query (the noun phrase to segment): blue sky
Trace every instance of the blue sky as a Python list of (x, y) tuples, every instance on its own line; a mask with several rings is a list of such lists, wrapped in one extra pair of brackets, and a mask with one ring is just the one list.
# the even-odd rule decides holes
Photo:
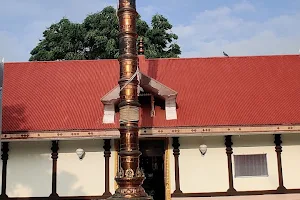
[[(200, 0), (187, 0), (183, 1), (175, 0), (153, 0), (149, 1), (141, 0), (137, 0), (137, 8), (143, 19), (149, 22), (152, 15), (158, 13), (167, 17), (173, 26), (172, 32), (178, 34), (179, 38), (178, 43), (182, 49), (182, 57), (197, 57), (222, 56), (222, 50), (231, 56), (255, 55), (278, 54), (298, 54), (300, 47), (300, 0), (294, 0), (212, 0), (208, 1)], [(53, 0), (49, 1), (37, 0), (0, 0), (0, 25), (0, 57), (5, 57), (5, 61), (27, 61), (30, 55), (30, 51), (38, 42), (42, 37), (42, 32), (53, 23), (57, 22), (63, 17), (67, 17), (73, 21), (80, 22), (85, 18), (87, 14), (102, 10), (105, 6), (110, 5), (117, 6), (117, 0)]]

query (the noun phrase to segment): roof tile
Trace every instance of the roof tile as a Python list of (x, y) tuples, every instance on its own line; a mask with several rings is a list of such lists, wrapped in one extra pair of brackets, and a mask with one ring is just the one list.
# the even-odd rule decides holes
[[(300, 55), (284, 55), (282, 56), (265, 56), (208, 58), (154, 59), (145, 60), (141, 66), (141, 71), (178, 92), (177, 102), (178, 106), (178, 119), (167, 121), (165, 117), (165, 112), (156, 106), (156, 116), (151, 118), (146, 107), (141, 114), (141, 126), (146, 127), (195, 126), (242, 125), (281, 124), (300, 124)], [(92, 61), (73, 61), (39, 62), (6, 63), (4, 69), (3, 104), (3, 131), (81, 130), (108, 129), (118, 127), (118, 123), (114, 124), (102, 124), (103, 106), (100, 100), (108, 92), (116, 86), (119, 76), (119, 66), (117, 60), (96, 60)]]

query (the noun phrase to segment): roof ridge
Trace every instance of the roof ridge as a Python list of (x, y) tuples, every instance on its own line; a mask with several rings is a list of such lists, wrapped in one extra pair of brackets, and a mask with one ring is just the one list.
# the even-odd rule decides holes
[(117, 61), (117, 59), (98, 59), (96, 60), (63, 60), (47, 61), (15, 61), (5, 62), (7, 65), (7, 63), (18, 64), (33, 63), (56, 63), (60, 62), (63, 63), (78, 62), (94, 62), (109, 61)]
[[(292, 57), (299, 56), (300, 59), (300, 56), (297, 54), (273, 54), (269, 55), (255, 55), (231, 56), (227, 57), (221, 56), (216, 56), (198, 57), (190, 57), (172, 58), (152, 58), (146, 59), (146, 61), (159, 60), (184, 60), (203, 59), (223, 59), (242, 58), (253, 58), (272, 57), (289, 57), (294, 56)], [(45, 63), (68, 62), (68, 63), (73, 62), (93, 62), (112, 61), (118, 61), (118, 59), (98, 59), (96, 60), (65, 60), (57, 61), (59, 60), (53, 61), (15, 61), (5, 62), (6, 64), (9, 63), (19, 64), (30, 63)]]
[(232, 56), (227, 57), (221, 56), (216, 56), (198, 57), (190, 57), (172, 58), (155, 58), (145, 59), (148, 60), (177, 60), (200, 59), (222, 59), (239, 58), (252, 58), (269, 57), (283, 57), (298, 56), (300, 57), (298, 54), (276, 54), (272, 55), (273, 54), (269, 55), (254, 55)]

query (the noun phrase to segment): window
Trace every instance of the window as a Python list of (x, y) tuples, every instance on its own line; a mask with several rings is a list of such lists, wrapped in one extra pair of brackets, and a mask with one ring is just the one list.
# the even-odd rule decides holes
[(267, 158), (266, 154), (257, 154), (253, 155), (234, 155), (234, 161), (235, 173), (235, 177), (251, 177), (268, 176), (267, 162)]

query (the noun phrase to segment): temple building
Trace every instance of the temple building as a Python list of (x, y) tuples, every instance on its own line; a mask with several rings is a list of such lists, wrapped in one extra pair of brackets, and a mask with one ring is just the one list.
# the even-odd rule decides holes
[(300, 55), (286, 55), (230, 57), (145, 59), (142, 39), (137, 52), (136, 16), (135, 0), (119, 0), (118, 14), (120, 31), (119, 38), (120, 55), (118, 60), (61, 61), (47, 62), (21, 62), (1, 63), (1, 73), (4, 65), (3, 86), (1, 90), (2, 99), (1, 166), (1, 200), (58, 199), (94, 200), (111, 198), (116, 199), (129, 199), (135, 197), (158, 200), (229, 200), (233, 199), (260, 200), (300, 200), (300, 110)]
[[(141, 105), (140, 112), (140, 149), (142, 153), (140, 165), (147, 177), (143, 185), (148, 194), (153, 195), (155, 199), (220, 199), (256, 199), (284, 199), (295, 200), (300, 198), (300, 173), (298, 169), (300, 164), (300, 57), (296, 55), (195, 58), (161, 59), (145, 59), (145, 55), (139, 55), (139, 101)], [(119, 164), (118, 153), (119, 133), (118, 129), (119, 111), (117, 106), (119, 89), (117, 84), (119, 76), (119, 65), (117, 60), (97, 60), (91, 61), (24, 62), (4, 63), (2, 147), (2, 164), (1, 199), (46, 199), (50, 197), (57, 199), (104, 199), (113, 194), (117, 186), (114, 180)]]

